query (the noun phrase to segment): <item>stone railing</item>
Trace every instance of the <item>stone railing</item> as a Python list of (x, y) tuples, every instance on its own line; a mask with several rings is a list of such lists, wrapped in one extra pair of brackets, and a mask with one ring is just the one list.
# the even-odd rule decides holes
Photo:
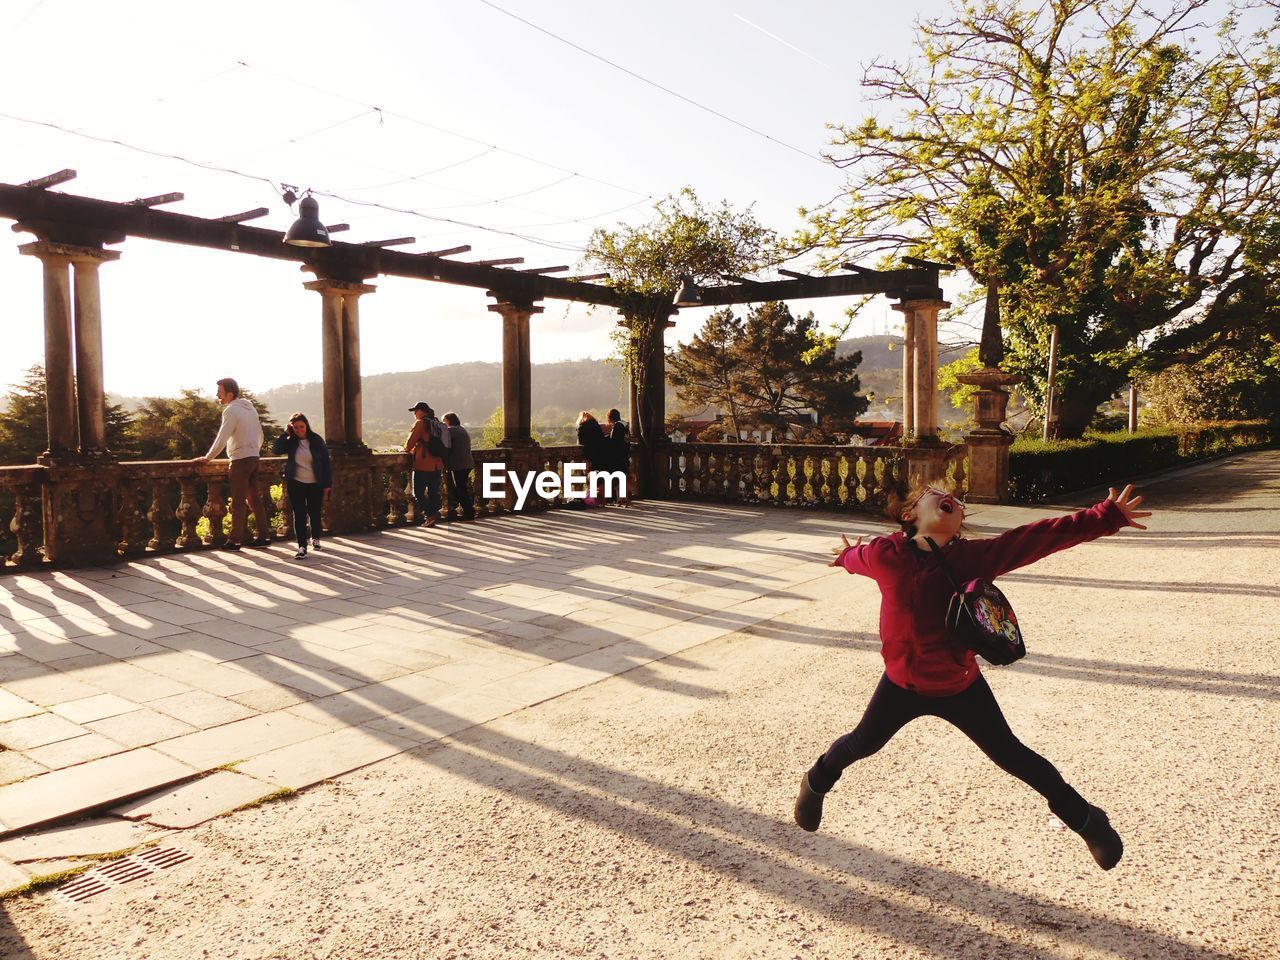
[(967, 489), (967, 451), (965, 445), (905, 447), (734, 444), (716, 443), (680, 443), (668, 447), (667, 464), (668, 495), (672, 499), (707, 500), (878, 512), (884, 508), (889, 491), (896, 485), (919, 476), (944, 482), (961, 494)]
[[(214, 548), (226, 543), (229, 526), (227, 462), (137, 461), (0, 467), (0, 570), (12, 572), (47, 567), (85, 565), (152, 554)], [(334, 450), (334, 491), (325, 504), (325, 527), (330, 533), (349, 533), (421, 523), (412, 493), (410, 454), (385, 454)], [(500, 463), (506, 471), (549, 470), (563, 476), (565, 463), (582, 461), (579, 446), (476, 450), (472, 484), (477, 518), (512, 511), (516, 501), (509, 485), (504, 498), (484, 499), (480, 472), (484, 463)], [(284, 457), (262, 458), (259, 481), (273, 539), (291, 537), (292, 513), (282, 480)], [(563, 495), (545, 499), (532, 494), (522, 508), (531, 511), (566, 505)], [(446, 514), (459, 513), (442, 478), (441, 496)]]

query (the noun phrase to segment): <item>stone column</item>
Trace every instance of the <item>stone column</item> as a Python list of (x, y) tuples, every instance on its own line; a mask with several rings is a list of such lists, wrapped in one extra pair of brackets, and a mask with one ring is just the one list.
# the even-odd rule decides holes
[(83, 249), (42, 240), (19, 246), (20, 253), (38, 257), (43, 267), (46, 397), (48, 447), (38, 460), (43, 463), (65, 462), (77, 453), (77, 416), (75, 388), (73, 334), (69, 272), (71, 253)]
[(372, 285), (350, 283), (343, 299), (342, 325), (343, 345), (343, 405), (346, 443), (349, 447), (364, 449), (362, 419), (362, 387), (360, 362), (359, 299), (362, 295), (373, 292), (376, 288)]
[(903, 323), (904, 327), (902, 351), (902, 424), (904, 443), (913, 438), (916, 429), (914, 403), (915, 390), (914, 385), (916, 339), (914, 311), (907, 309), (906, 304), (895, 304), (892, 308), (903, 313)]
[(330, 533), (350, 533), (369, 529), (375, 498), (382, 494), (371, 486), (371, 453), (362, 441), (362, 416), (360, 366), (358, 298), (377, 289), (373, 285), (322, 278), (302, 284), (305, 288), (319, 293), (322, 298), (321, 324), (323, 376), (324, 436), (331, 452), (333, 472), (333, 487), (326, 505), (325, 515)]
[(82, 456), (102, 458), (109, 455), (105, 425), (106, 402), (103, 368), (101, 301), (98, 270), (102, 263), (117, 260), (120, 252), (92, 249), (72, 257), (74, 276), (76, 378), (80, 433), (80, 451)]
[(905, 301), (893, 308), (903, 312), (913, 346), (911, 388), (908, 392), (905, 383), (908, 359), (904, 356), (904, 395), (910, 397), (909, 403), (904, 397), (904, 411), (908, 405), (913, 410), (912, 424), (917, 441), (932, 442), (938, 439), (937, 406), (937, 318), (939, 311), (950, 306), (948, 302), (938, 299), (915, 299)]
[(541, 305), (501, 300), (500, 295), (490, 290), (489, 295), (498, 298), (498, 302), (489, 306), (488, 310), (499, 314), (503, 319), (503, 438), (499, 446), (514, 448), (535, 446), (531, 431), (531, 395), (530, 316), (544, 311)]
[(341, 290), (335, 288), (328, 280), (316, 280), (304, 284), (305, 288), (320, 293), (322, 300), (321, 334), (322, 338), (323, 419), (323, 437), (331, 447), (341, 447), (347, 442), (344, 421), (342, 328), (343, 298)]

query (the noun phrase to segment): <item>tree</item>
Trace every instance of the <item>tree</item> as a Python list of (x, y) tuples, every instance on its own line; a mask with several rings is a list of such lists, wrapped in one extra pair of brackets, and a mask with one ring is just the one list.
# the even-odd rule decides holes
[[(137, 411), (138, 443), (142, 460), (184, 460), (206, 453), (220, 427), (223, 408), (215, 401), (190, 388), (181, 391), (178, 397), (147, 397)], [(281, 428), (272, 419), (266, 407), (246, 391), (240, 395), (250, 401), (257, 411), (264, 433), (268, 438)]]
[(1235, 333), (1280, 331), (1280, 152), (1277, 148), (1280, 56), (1275, 33), (1245, 29), (1261, 15), (1232, 1), (1216, 32), (1193, 19), (1211, 13), (1211, 0), (1185, 0), (1156, 14), (1136, 0), (1051, 0), (1033, 7), (1016, 0), (958, 2), (954, 14), (919, 25), (919, 61), (909, 64), (875, 63), (862, 83), (894, 115), (840, 128), (836, 144), (851, 151), (832, 161), (850, 171), (844, 199), (813, 212), (801, 243), (827, 245), (831, 263), (856, 255), (906, 252), (960, 264), (978, 285), (999, 284), (1009, 349), (1007, 365), (1024, 376), (1023, 393), (1034, 404), (1042, 403), (1049, 329), (1059, 328), (1060, 433), (1079, 436), (1097, 407), (1132, 377), (1205, 357)]
[(859, 381), (855, 369), (861, 361), (860, 351), (838, 358), (836, 337), (822, 334), (812, 313), (796, 317), (784, 303), (770, 302), (751, 307), (744, 321), (736, 319), (730, 309), (716, 310), (689, 344), (679, 349), (671, 358), (672, 379), (680, 401), (691, 406), (713, 405), (729, 412), (728, 434), (735, 437), (744, 425), (766, 425), (780, 428), (785, 424), (807, 419), (810, 412), (816, 413), (824, 434), (848, 429), (854, 419), (869, 406), (866, 398), (858, 395)]
[[(13, 386), (7, 400), (5, 417), (0, 418), (0, 464), (11, 465), (32, 464), (48, 447), (46, 378), (43, 366), (37, 363), (29, 368), (22, 383)], [(134, 420), (121, 405), (108, 403), (105, 412), (108, 449), (117, 456), (124, 458), (136, 454), (136, 434)]]
[(1145, 399), (1144, 419), (1157, 423), (1186, 423), (1208, 420), (1275, 419), (1280, 416), (1280, 342), (1271, 338), (1242, 342), (1235, 338), (1226, 346), (1193, 363), (1173, 365), (1139, 383), (1139, 395)]
[(637, 227), (621, 225), (611, 231), (599, 227), (591, 234), (584, 256), (585, 262), (610, 274), (608, 283), (621, 294), (625, 333), (618, 339), (619, 349), (636, 392), (641, 421), (632, 428), (643, 444), (650, 447), (664, 427), (657, 412), (665, 386), (661, 376), (646, 376), (644, 372), (657, 373), (665, 353), (662, 336), (672, 309), (672, 298), (683, 274), (700, 281), (716, 281), (724, 274), (750, 273), (776, 260), (777, 235), (757, 222), (751, 210), (736, 212), (725, 202), (715, 209), (705, 206), (691, 188), (656, 202), (653, 220)]

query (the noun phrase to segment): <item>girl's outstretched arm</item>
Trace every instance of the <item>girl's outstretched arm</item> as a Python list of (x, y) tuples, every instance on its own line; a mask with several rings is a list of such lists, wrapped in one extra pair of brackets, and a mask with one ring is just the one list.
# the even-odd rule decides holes
[(839, 545), (832, 548), (833, 558), (827, 566), (844, 568), (849, 573), (875, 578), (873, 567), (875, 563), (873, 553), (882, 542), (884, 538), (874, 537), (870, 543), (863, 545), (863, 536), (858, 536), (853, 544), (850, 544), (846, 536), (841, 533)]
[(1108, 497), (1093, 506), (1069, 515), (1039, 521), (1010, 530), (988, 540), (966, 541), (965, 557), (972, 564), (973, 574), (993, 579), (1012, 570), (1031, 564), (1051, 554), (1116, 532), (1126, 526), (1147, 529), (1135, 520), (1151, 516), (1150, 511), (1138, 511), (1142, 498), (1132, 496), (1132, 485), (1128, 485), (1119, 494), (1111, 487)]

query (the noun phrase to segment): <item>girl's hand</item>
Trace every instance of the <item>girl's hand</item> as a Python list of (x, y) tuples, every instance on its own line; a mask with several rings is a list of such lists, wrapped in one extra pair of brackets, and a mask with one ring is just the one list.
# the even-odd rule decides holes
[(840, 566), (839, 559), (842, 554), (853, 546), (861, 546), (864, 537), (858, 536), (855, 543), (851, 545), (844, 534), (840, 534), (840, 546), (831, 548), (834, 556), (827, 566), (832, 567)]
[(1137, 522), (1137, 518), (1145, 518), (1152, 515), (1150, 511), (1140, 511), (1136, 509), (1142, 502), (1143, 496), (1132, 497), (1133, 486), (1129, 483), (1118, 495), (1115, 488), (1109, 488), (1109, 495), (1108, 500), (1114, 502), (1124, 515), (1128, 525), (1141, 530), (1147, 530), (1146, 526)]

